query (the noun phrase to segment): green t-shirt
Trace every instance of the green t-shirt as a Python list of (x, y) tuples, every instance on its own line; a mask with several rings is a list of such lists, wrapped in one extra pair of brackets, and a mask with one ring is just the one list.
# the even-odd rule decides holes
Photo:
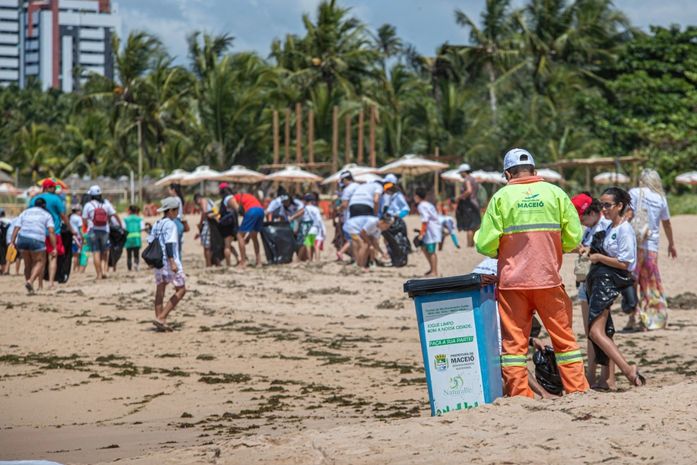
[(142, 238), (143, 222), (142, 218), (134, 214), (131, 214), (124, 219), (125, 224), (127, 233), (127, 238), (125, 248), (137, 248), (141, 247), (142, 243)]

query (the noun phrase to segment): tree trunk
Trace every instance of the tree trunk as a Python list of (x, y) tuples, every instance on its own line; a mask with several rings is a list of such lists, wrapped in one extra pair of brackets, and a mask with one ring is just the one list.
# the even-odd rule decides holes
[(497, 99), (494, 86), (496, 79), (495, 73), (493, 67), (492, 63), (486, 63), (486, 71), (488, 75), (489, 79), (489, 84), (488, 88), (490, 105), (492, 113), (494, 124), (496, 124), (497, 120)]

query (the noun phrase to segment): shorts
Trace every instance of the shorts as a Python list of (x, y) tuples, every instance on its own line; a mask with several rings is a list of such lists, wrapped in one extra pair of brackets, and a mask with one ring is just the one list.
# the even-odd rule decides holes
[(165, 284), (172, 284), (175, 288), (180, 288), (185, 286), (186, 276), (182, 270), (180, 270), (176, 273), (174, 273), (166, 266), (161, 269), (155, 270), (155, 281), (156, 285)]
[(207, 220), (203, 222), (203, 223), (200, 235), (200, 242), (204, 249), (209, 249), (211, 246), (210, 237), (211, 235), (210, 230), (210, 226)]
[(88, 239), (91, 251), (95, 253), (100, 253), (108, 251), (110, 248), (109, 235), (106, 231), (98, 230), (91, 230), (88, 235)]
[(18, 251), (41, 252), (46, 250), (46, 246), (45, 241), (29, 238), (19, 235), (16, 242), (16, 248)]
[[(65, 254), (65, 249), (63, 243), (62, 238), (60, 234), (55, 234), (57, 255), (60, 256)], [(50, 237), (46, 237), (45, 243), (46, 247), (46, 251), (50, 254), (53, 250), (53, 248), (50, 241)]]
[(349, 217), (351, 218), (359, 216), (375, 216), (374, 210), (372, 206), (361, 204), (355, 204), (349, 206)]
[(307, 234), (304, 240), (304, 245), (309, 248), (315, 247), (314, 246), (316, 241), (316, 237), (318, 237), (314, 234)]
[(436, 253), (437, 243), (423, 243), (422, 246), (425, 251), (430, 254), (434, 254)]
[(260, 232), (262, 230), (264, 219), (265, 214), (263, 209), (259, 207), (254, 207), (249, 210), (245, 212), (242, 223), (239, 229), (240, 233), (256, 232)]

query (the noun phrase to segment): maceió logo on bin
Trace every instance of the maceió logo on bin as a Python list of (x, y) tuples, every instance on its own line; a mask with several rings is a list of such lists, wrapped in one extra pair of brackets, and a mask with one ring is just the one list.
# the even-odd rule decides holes
[(448, 363), (448, 359), (446, 354), (436, 354), (434, 357), (434, 366), (437, 371), (443, 371), (447, 370), (449, 365)]
[(459, 337), (443, 339), (440, 339), (429, 341), (429, 347), (435, 347), (454, 344), (468, 343), (473, 342), (475, 336), (465, 336), (463, 337)]

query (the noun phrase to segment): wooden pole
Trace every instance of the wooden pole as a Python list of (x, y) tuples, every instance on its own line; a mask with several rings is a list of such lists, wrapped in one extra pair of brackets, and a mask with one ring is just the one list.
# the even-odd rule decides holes
[(338, 124), (338, 106), (334, 106), (332, 116), (332, 171), (338, 171), (338, 139), (339, 135)]
[(296, 103), (295, 111), (296, 113), (296, 162), (299, 166), (302, 162), (302, 107), (300, 103)]
[(364, 141), (363, 142), (364, 134), (364, 111), (362, 107), (359, 113), (358, 132), (358, 136), (357, 159), (357, 163), (362, 166), (364, 162), (363, 155), (363, 149), (364, 149), (363, 145)]
[(351, 163), (352, 159), (351, 135), (351, 116), (347, 114), (345, 117), (345, 164)]
[(284, 162), (286, 164), (290, 164), (290, 109), (286, 108), (285, 111), (285, 139), (284, 144), (285, 142)]
[(143, 166), (144, 150), (142, 124), (142, 118), (139, 118), (137, 125), (138, 151), (138, 163), (139, 193), (139, 201), (142, 206), (144, 202), (143, 189)]
[(370, 160), (370, 167), (376, 167), (375, 139), (376, 112), (376, 108), (373, 104), (370, 109), (370, 121), (369, 136), (370, 154), (369, 152)]
[(278, 110), (274, 110), (273, 113), (273, 163), (278, 165), (280, 156), (279, 131), (279, 119)]
[[(436, 201), (437, 203), (440, 196), (439, 195), (439, 172), (437, 171), (435, 172), (434, 173), (434, 187), (435, 193)], [(438, 161), (439, 155), (439, 148), (437, 145), (435, 148), (435, 160)]]
[(308, 113), (308, 155), (309, 163), (312, 164), (314, 163), (314, 112), (310, 109)]

